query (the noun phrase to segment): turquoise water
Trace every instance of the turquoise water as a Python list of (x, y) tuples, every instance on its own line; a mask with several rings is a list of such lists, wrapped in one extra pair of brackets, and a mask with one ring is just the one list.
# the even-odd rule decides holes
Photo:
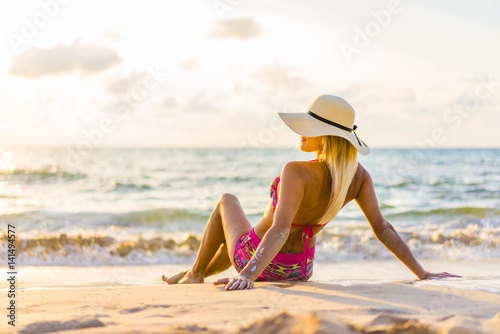
[[(2, 225), (14, 224), (18, 232), (18, 258), (23, 265), (77, 265), (92, 266), (122, 264), (153, 264), (185, 262), (192, 258), (207, 219), (221, 194), (227, 192), (237, 195), (253, 224), (258, 221), (269, 201), (269, 184), (288, 160), (313, 160), (313, 155), (287, 148), (267, 149), (95, 149), (81, 156), (62, 148), (14, 148), (0, 152), (0, 209)], [(360, 156), (360, 161), (372, 175), (382, 211), (420, 258), (468, 259), (500, 257), (500, 149), (453, 149), (445, 150), (374, 149), (368, 157)], [(393, 256), (377, 241), (357, 205), (350, 202), (319, 236), (317, 260), (349, 261), (360, 259), (385, 259)], [(5, 252), (6, 244), (4, 234), (0, 246)]]

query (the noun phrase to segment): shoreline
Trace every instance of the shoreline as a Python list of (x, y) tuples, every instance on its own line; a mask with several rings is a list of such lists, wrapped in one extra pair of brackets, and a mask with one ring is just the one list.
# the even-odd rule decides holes
[[(118, 265), (108, 266), (27, 266), (19, 265), (18, 276), (20, 289), (33, 288), (93, 287), (130, 286), (147, 286), (164, 285), (160, 278), (164, 274), (171, 275), (188, 268), (190, 263), (173, 264)], [(398, 260), (394, 258), (389, 260), (370, 260), (335, 262), (329, 262), (315, 261), (313, 277), (308, 282), (315, 282), (345, 285), (353, 283), (363, 283), (372, 284), (390, 282), (410, 282), (418, 279)], [(419, 261), (425, 268), (433, 272), (445, 271), (463, 276), (461, 280), (436, 281), (440, 285), (463, 287), (470, 283), (472, 289), (478, 289), (474, 285), (477, 281), (489, 283), (493, 289), (498, 281), (497, 290), (491, 292), (500, 293), (500, 265), (500, 259), (493, 258), (489, 259), (459, 260), (435, 260), (423, 259)], [(205, 279), (209, 284), (219, 278), (228, 277), (238, 274), (232, 267), (224, 272)], [(434, 282), (419, 282), (419, 284), (434, 284)], [(491, 291), (490, 287), (486, 287), (486, 291)]]

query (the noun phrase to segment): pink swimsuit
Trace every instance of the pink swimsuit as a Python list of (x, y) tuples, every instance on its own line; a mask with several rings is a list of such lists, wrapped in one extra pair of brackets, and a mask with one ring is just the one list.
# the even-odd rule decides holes
[[(314, 258), (315, 246), (309, 249), (309, 238), (313, 236), (312, 228), (325, 225), (327, 224), (317, 225), (305, 225), (291, 224), (294, 226), (305, 227), (303, 235), (304, 249), (304, 253), (294, 254), (278, 253), (268, 266), (258, 278), (257, 281), (299, 280), (308, 280), (312, 275), (312, 270)], [(242, 236), (237, 243), (234, 256), (234, 261), (236, 269), (239, 273), (245, 267), (252, 257), (261, 241), (252, 229), (249, 233)], [(270, 188), (270, 196), (272, 200), (272, 206), (273, 212), (275, 212), (278, 199), (277, 196), (277, 190), (280, 179), (278, 175), (273, 181)]]

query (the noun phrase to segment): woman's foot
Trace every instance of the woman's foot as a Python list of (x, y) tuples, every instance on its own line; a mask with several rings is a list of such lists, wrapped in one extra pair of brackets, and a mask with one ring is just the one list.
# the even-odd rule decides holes
[(185, 275), (178, 283), (181, 284), (193, 284), (204, 283), (204, 275), (197, 276), (193, 275), (191, 270), (189, 270)]
[(170, 277), (166, 277), (165, 275), (162, 276), (162, 280), (168, 284), (187, 284), (204, 283), (204, 277), (202, 276), (193, 276), (191, 270), (186, 270), (181, 272), (180, 272)]
[(162, 275), (162, 280), (168, 284), (175, 284), (179, 283), (180, 280), (184, 278), (189, 271), (190, 270), (184, 270), (186, 271), (182, 271), (170, 277), (166, 277), (165, 275)]

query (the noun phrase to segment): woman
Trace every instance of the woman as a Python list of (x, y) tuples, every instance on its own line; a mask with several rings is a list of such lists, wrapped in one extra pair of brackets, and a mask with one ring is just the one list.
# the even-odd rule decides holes
[(301, 135), (301, 152), (316, 152), (316, 159), (308, 162), (291, 161), (284, 165), (281, 175), (274, 180), (271, 186), (271, 200), (261, 220), (253, 229), (245, 215), (237, 198), (230, 194), (222, 195), (207, 224), (196, 259), (191, 269), (167, 278), (163, 275), (162, 280), (170, 284), (183, 283), (204, 283), (204, 278), (221, 272), (233, 265), (240, 274), (236, 277), (220, 279), (213, 284), (224, 284), (228, 290), (251, 289), (255, 281), (306, 280), (311, 277), (314, 258), (315, 236), (348, 202), (355, 200), (363, 212), (378, 239), (420, 279), (433, 279), (457, 276), (446, 273), (431, 273), (423, 268), (414, 257), (406, 244), (381, 213), (370, 174), (357, 160), (357, 152), (367, 155), (370, 151), (367, 145), (356, 136), (354, 123), (355, 111), (343, 98), (331, 95), (322, 95), (315, 100), (307, 113), (278, 113), (284, 122), (295, 132)]

